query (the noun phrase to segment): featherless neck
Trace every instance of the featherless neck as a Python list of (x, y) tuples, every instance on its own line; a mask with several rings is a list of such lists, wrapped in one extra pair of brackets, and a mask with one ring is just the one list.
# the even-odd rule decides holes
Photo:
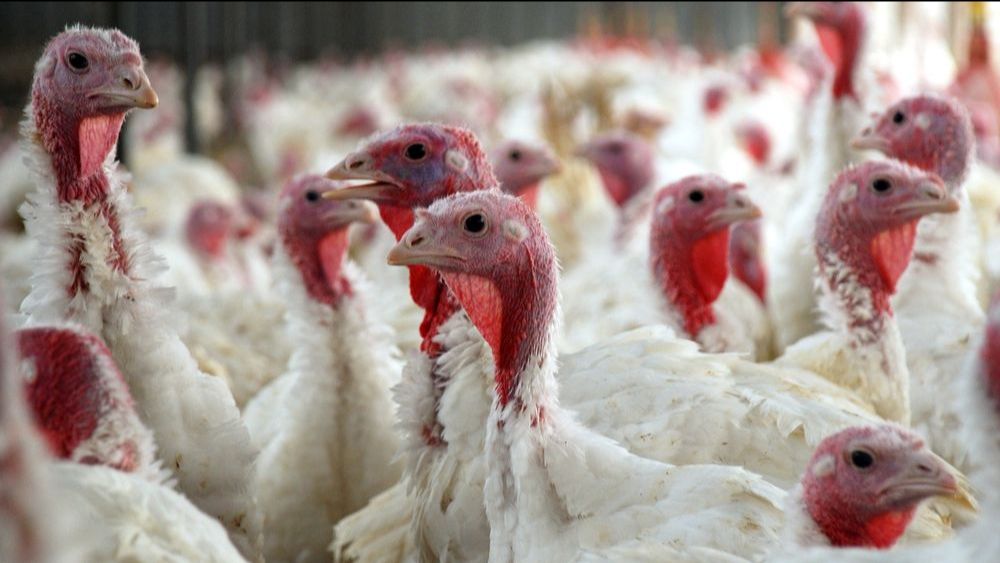
[(303, 235), (303, 234), (292, 235), (286, 231), (282, 233), (283, 244), (286, 252), (300, 274), (302, 282), (310, 298), (320, 303), (336, 308), (343, 298), (352, 295), (352, 286), (342, 271), (349, 243), (347, 229), (343, 228), (332, 232)]
[(32, 109), (35, 126), (45, 152), (51, 156), (51, 163), (56, 176), (58, 199), (63, 203), (75, 201), (88, 205), (105, 199), (110, 189), (110, 182), (103, 165), (116, 145), (125, 114), (121, 113), (86, 117), (75, 116), (65, 112), (43, 97), (35, 95), (32, 104)]
[(817, 228), (817, 259), (824, 293), (830, 297), (843, 314), (847, 329), (865, 343), (881, 335), (885, 322), (894, 316), (890, 301), (899, 278), (907, 266), (911, 257), (916, 234), (916, 221), (867, 237), (857, 236), (840, 222), (832, 223), (821, 221)]
[(680, 238), (665, 230), (652, 230), (650, 252), (653, 275), (662, 293), (669, 303), (682, 318), (684, 331), (693, 339), (706, 327), (717, 322), (713, 305), (721, 292), (728, 276), (729, 229), (724, 229), (703, 238), (690, 245), (682, 242)]
[(546, 366), (555, 329), (557, 309), (557, 282), (554, 258), (536, 260), (529, 251), (526, 266), (505, 271), (489, 279), (473, 275), (449, 273), (443, 274), (448, 284), (493, 352), (495, 375), (495, 390), (499, 405), (504, 408), (513, 403), (524, 406), (532, 402), (531, 391), (539, 382), (524, 380), (526, 376), (545, 377), (545, 370), (535, 371)]
[(836, 495), (831, 495), (824, 491), (811, 489), (811, 483), (806, 485), (804, 493), (807, 499), (813, 499), (806, 504), (811, 517), (832, 545), (838, 547), (853, 547), (875, 549), (887, 549), (893, 546), (915, 516), (915, 508), (904, 509), (876, 514), (858, 515), (855, 507), (849, 505)]
[(836, 29), (825, 25), (818, 25), (817, 30), (821, 45), (835, 67), (835, 72), (832, 87), (834, 98), (839, 100), (847, 97), (858, 99), (855, 81), (855, 72), (863, 66), (859, 63), (862, 56), (866, 23), (863, 14), (860, 10), (851, 10)]

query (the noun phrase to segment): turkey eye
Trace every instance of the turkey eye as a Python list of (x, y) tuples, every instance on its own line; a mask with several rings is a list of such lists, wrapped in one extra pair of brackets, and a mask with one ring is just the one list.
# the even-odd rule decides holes
[(856, 450), (851, 453), (851, 461), (852, 465), (858, 468), (863, 469), (867, 468), (873, 465), (874, 461), (872, 454), (862, 450)]
[(892, 118), (893, 123), (897, 124), (901, 124), (905, 122), (905, 116), (903, 112), (899, 111), (895, 112)]
[(623, 148), (623, 144), (615, 142), (608, 146), (611, 153), (615, 153), (616, 154), (622, 152)]
[(81, 71), (87, 69), (89, 64), (88, 59), (83, 54), (76, 52), (70, 52), (67, 57), (67, 61), (69, 65), (73, 70)]
[(320, 195), (317, 191), (311, 190), (305, 193), (305, 199), (310, 202), (314, 202), (320, 200)]
[(875, 180), (872, 185), (873, 189), (877, 192), (882, 193), (888, 192), (892, 187), (891, 181), (881, 178)]
[(411, 161), (419, 161), (426, 157), (427, 153), (426, 148), (422, 143), (415, 143), (407, 146), (404, 151), (404, 156)]
[(466, 232), (473, 234), (481, 234), (485, 232), (487, 226), (485, 218), (481, 213), (475, 213), (466, 217), (463, 222), (463, 227)]
[(521, 150), (515, 149), (511, 151), (509, 156), (511, 160), (515, 161), (515, 162), (520, 160), (522, 156)]
[(704, 193), (699, 190), (695, 190), (690, 192), (688, 197), (690, 201), (695, 203), (699, 203), (704, 200)]

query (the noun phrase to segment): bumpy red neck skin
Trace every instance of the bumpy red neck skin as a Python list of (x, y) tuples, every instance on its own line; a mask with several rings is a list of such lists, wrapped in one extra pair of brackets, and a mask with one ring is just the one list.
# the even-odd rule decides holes
[[(513, 403), (519, 406), (519, 411), (525, 408), (527, 400), (521, 395), (522, 374), (543, 356), (550, 339), (549, 329), (554, 321), (557, 302), (555, 263), (550, 251), (535, 251), (522, 268), (498, 268), (492, 279), (459, 273), (442, 273), (449, 287), (493, 351), (495, 386), (499, 408), (504, 408)], [(538, 420), (542, 413), (532, 412), (533, 420)]]
[[(121, 237), (118, 211), (108, 199), (110, 191), (110, 181), (103, 167), (103, 163), (116, 145), (121, 126), (125, 117), (124, 113), (82, 118), (66, 114), (43, 97), (34, 92), (32, 104), (34, 121), (43, 149), (51, 156), (51, 162), (56, 178), (56, 195), (59, 203), (81, 202), (85, 207), (97, 206), (97, 211), (103, 216), (112, 232), (112, 250), (109, 254), (109, 266), (123, 273), (129, 272), (128, 255), (124, 249)], [(71, 280), (67, 290), (71, 296), (89, 290), (81, 258), (83, 251), (83, 242), (73, 242), (70, 251), (71, 260), (67, 267), (72, 273)]]
[[(438, 356), (442, 352), (440, 344), (433, 340), (440, 326), (462, 308), (449, 292), (437, 273), (425, 266), (408, 266), (410, 277), (410, 289), (412, 301), (426, 311), (420, 327), (421, 341), (421, 350), (433, 358)], [(380, 216), (398, 241), (414, 223), (414, 212), (409, 208), (379, 203)]]
[[(100, 418), (104, 413), (122, 409), (135, 410), (131, 397), (120, 397), (111, 392), (107, 383), (101, 377), (123, 377), (119, 374), (109, 373), (99, 363), (94, 351), (104, 346), (96, 336), (79, 334), (67, 331), (44, 328), (23, 330), (17, 333), (19, 352), (31, 371), (28, 375), (27, 398), (35, 420), (53, 455), (62, 459), (70, 459), (81, 444), (94, 437)], [(80, 463), (106, 465), (125, 471), (138, 470), (138, 445), (128, 440), (118, 445), (118, 461), (89, 458), (80, 459)]]
[(706, 236), (690, 244), (666, 229), (654, 230), (651, 237), (651, 265), (654, 277), (667, 300), (683, 318), (684, 329), (689, 338), (696, 338), (702, 330), (717, 321), (713, 305), (720, 294), (728, 276), (728, 259), (730, 232), (728, 227)]
[(308, 295), (317, 302), (336, 308), (345, 296), (352, 296), (352, 288), (348, 279), (343, 275), (342, 270), (349, 244), (347, 227), (325, 233), (315, 234), (289, 233), (286, 229), (282, 229), (282, 241), (291, 260), (298, 270)]
[(894, 511), (889, 511), (873, 514), (858, 514), (858, 507), (854, 504), (848, 503), (838, 495), (820, 490), (810, 490), (810, 484), (805, 485), (805, 494), (807, 509), (814, 522), (833, 546), (846, 548), (850, 547), (876, 549), (887, 549), (893, 546), (905, 531), (915, 514), (916, 507)]
[[(843, 221), (824, 219), (818, 223), (816, 250), (820, 272), (828, 286), (841, 302), (849, 318), (849, 327), (854, 328), (864, 326), (880, 329), (885, 318), (893, 315), (890, 299), (894, 292), (898, 281), (911, 259), (916, 235), (917, 219), (892, 229), (866, 236), (862, 236), (843, 225)], [(828, 259), (834, 255), (855, 277), (860, 285), (869, 290), (871, 302), (868, 313), (861, 310), (865, 297), (851, 292), (850, 284), (841, 283), (845, 272), (832, 269)], [(879, 314), (870, 315), (871, 309)]]
[(606, 191), (613, 201), (619, 208), (623, 208), (631, 195), (630, 190), (623, 179), (616, 174), (608, 172), (599, 168), (599, 173)]
[(859, 58), (866, 24), (862, 11), (854, 9), (845, 16), (844, 22), (837, 28), (822, 24), (816, 24), (816, 29), (822, 47), (835, 68), (835, 74), (832, 87), (834, 98), (838, 100), (848, 96), (857, 100), (858, 98), (855, 88), (854, 77), (855, 68)]
[(64, 113), (42, 96), (34, 94), (32, 104), (34, 121), (45, 151), (50, 155), (56, 176), (58, 197), (60, 202), (82, 201), (85, 206), (106, 198), (109, 188), (109, 180), (102, 166), (108, 155), (115, 147), (124, 118), (124, 113), (82, 118)]

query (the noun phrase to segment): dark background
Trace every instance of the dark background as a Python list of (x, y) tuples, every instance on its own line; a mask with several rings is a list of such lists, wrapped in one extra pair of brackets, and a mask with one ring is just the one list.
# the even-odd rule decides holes
[(704, 48), (724, 49), (754, 41), (759, 34), (758, 21), (777, 25), (762, 32), (779, 38), (786, 26), (777, 2), (730, 2), (708, 3), (573, 2), (561, 3), (514, 2), (260, 2), (3, 2), (0, 9), (0, 104), (9, 108), (24, 105), (34, 63), (46, 41), (71, 23), (119, 28), (139, 42), (146, 57), (168, 56), (190, 71), (205, 61), (221, 61), (255, 47), (286, 60), (307, 60), (326, 55), (344, 57), (376, 53), (387, 48), (414, 49), (434, 44), (449, 46), (465, 44), (510, 45), (534, 39), (571, 37), (598, 24), (605, 33), (670, 38)]

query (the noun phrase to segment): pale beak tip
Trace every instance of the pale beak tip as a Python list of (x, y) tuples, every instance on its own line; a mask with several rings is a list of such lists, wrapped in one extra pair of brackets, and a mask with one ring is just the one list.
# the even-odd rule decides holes
[(855, 150), (873, 150), (881, 152), (885, 152), (887, 149), (886, 143), (879, 137), (872, 135), (859, 135), (852, 139), (850, 143), (851, 148)]
[(402, 252), (397, 247), (393, 247), (388, 254), (386, 260), (388, 265), (397, 266), (405, 265), (405, 260)]

